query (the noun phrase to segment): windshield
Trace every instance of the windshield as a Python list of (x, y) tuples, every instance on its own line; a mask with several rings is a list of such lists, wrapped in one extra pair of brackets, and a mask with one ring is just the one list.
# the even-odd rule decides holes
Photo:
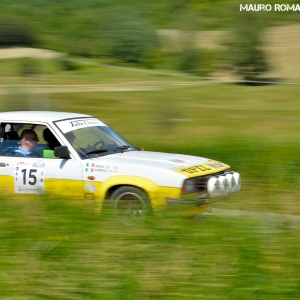
[(82, 128), (65, 133), (67, 140), (71, 143), (74, 148), (83, 159), (98, 156), (102, 156), (119, 152), (138, 150), (131, 145), (124, 139), (115, 132), (110, 128), (106, 126), (94, 126), (90, 127)]

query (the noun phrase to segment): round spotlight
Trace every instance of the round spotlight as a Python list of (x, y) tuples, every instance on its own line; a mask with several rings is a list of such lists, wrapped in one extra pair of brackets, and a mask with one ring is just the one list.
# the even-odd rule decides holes
[(234, 171), (233, 175), (232, 175), (235, 181), (236, 186), (234, 192), (236, 192), (240, 190), (241, 186), (241, 177), (239, 173), (235, 172)]
[(235, 181), (231, 179), (233, 179), (233, 178), (232, 174), (226, 174), (226, 176), (225, 176), (228, 181), (228, 188), (226, 189), (228, 193), (233, 193), (233, 192), (235, 188)]
[(225, 176), (222, 175), (218, 177), (219, 183), (220, 181), (220, 195), (224, 195), (226, 194), (225, 185), (227, 181)]
[(218, 188), (220, 185), (217, 178), (215, 177), (210, 177), (207, 183), (207, 190), (210, 197), (210, 198), (214, 198), (214, 197), (218, 196), (219, 192), (219, 188)]

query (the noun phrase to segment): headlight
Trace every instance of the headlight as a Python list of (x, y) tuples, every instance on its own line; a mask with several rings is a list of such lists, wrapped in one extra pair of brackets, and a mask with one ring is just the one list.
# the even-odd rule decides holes
[(197, 192), (196, 183), (196, 178), (189, 178), (191, 179), (186, 179), (183, 184), (182, 190), (182, 194), (188, 194), (195, 193)]

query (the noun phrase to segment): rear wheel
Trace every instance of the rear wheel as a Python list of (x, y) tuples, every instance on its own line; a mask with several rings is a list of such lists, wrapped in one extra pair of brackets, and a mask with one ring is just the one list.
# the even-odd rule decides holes
[(129, 225), (134, 224), (144, 219), (144, 217), (152, 211), (150, 202), (149, 198), (145, 192), (137, 188), (129, 186), (122, 186), (117, 189), (113, 192), (111, 196), (113, 203), (113, 207), (118, 218), (122, 223)]

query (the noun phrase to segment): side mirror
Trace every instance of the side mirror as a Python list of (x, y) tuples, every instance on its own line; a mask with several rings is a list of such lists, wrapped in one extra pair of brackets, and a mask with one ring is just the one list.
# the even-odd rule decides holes
[(54, 154), (56, 157), (63, 158), (67, 159), (70, 158), (69, 151), (67, 146), (59, 146), (54, 148)]

